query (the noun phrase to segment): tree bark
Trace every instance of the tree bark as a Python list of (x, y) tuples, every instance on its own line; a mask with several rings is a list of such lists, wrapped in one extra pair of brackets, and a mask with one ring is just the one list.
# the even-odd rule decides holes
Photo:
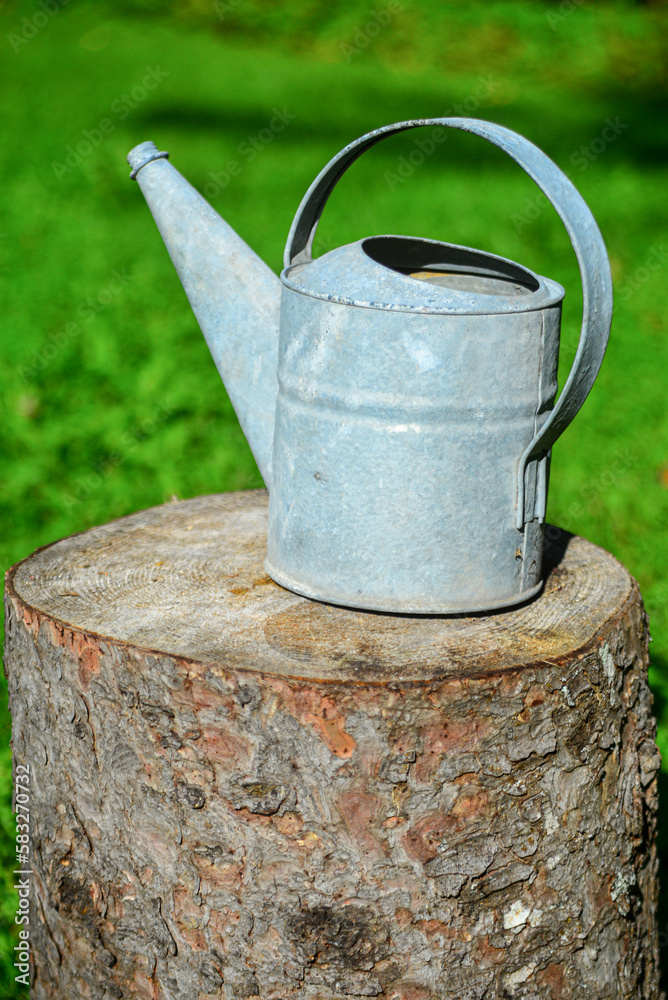
[(420, 618), (368, 613), (311, 602), (278, 587), (262, 571), (268, 511), (265, 492), (191, 499), (142, 512), (42, 549), (9, 572), (7, 587), (7, 659), (15, 766), (30, 766), (33, 1000), (132, 998), (158, 1000), (382, 997), (391, 1000), (572, 1000), (656, 1000), (658, 991), (655, 735), (647, 677), (647, 627), (637, 584), (612, 556), (581, 539), (548, 528), (550, 573), (541, 597), (524, 606), (493, 615)]

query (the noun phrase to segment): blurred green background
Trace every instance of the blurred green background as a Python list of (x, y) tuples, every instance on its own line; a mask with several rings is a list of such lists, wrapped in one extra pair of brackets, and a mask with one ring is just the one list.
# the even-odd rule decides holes
[[(554, 449), (548, 519), (611, 550), (640, 581), (652, 628), (653, 680), (663, 753), (668, 750), (668, 476), (666, 396), (668, 295), (667, 68), (668, 7), (663, 3), (519, 0), (378, 0), (371, 6), (363, 0), (178, 0), (89, 0), (0, 1), (0, 67), (4, 134), (0, 149), (0, 265), (2, 277), (1, 559), (5, 569), (44, 543), (170, 498), (261, 486), (261, 480), (140, 191), (129, 181), (125, 154), (141, 140), (152, 139), (262, 257), (277, 271), (292, 216), (311, 179), (340, 147), (372, 128), (406, 118), (460, 114), (489, 119), (515, 128), (543, 148), (572, 178), (599, 222), (609, 250), (617, 292), (611, 345), (595, 389), (578, 418)], [(574, 354), (582, 305), (576, 261), (555, 212), (542, 204), (532, 183), (500, 152), (469, 135), (455, 134), (403, 180), (397, 168), (415, 147), (416, 133), (386, 141), (355, 164), (337, 189), (320, 225), (319, 250), (379, 232), (436, 237), (505, 255), (565, 285), (561, 384)], [(0, 712), (0, 858), (5, 886), (0, 898), (0, 997), (25, 995), (14, 982), (13, 818), (10, 808), (10, 727), (5, 694)], [(664, 789), (661, 850), (667, 852), (668, 789)], [(668, 908), (661, 915), (663, 951), (668, 940)], [(285, 127), (271, 130), (278, 109)]]

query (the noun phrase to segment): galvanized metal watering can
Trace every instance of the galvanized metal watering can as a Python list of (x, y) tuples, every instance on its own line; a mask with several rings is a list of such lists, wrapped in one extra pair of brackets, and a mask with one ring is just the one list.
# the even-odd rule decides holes
[[(128, 158), (179, 274), (270, 493), (267, 572), (277, 583), (309, 598), (366, 609), (421, 614), (473, 612), (508, 606), (532, 597), (540, 588), (550, 447), (579, 410), (598, 373), (608, 339), (612, 310), (611, 274), (604, 243), (592, 215), (573, 185), (550, 159), (526, 139), (499, 125), (476, 120), (448, 118), (408, 121), (381, 128), (351, 143), (328, 163), (306, 193), (290, 229), (280, 281), (149, 141), (134, 148)], [(555, 407), (562, 286), (511, 261), (486, 252), (426, 239), (397, 236), (371, 236), (312, 259), (311, 248), (321, 212), (337, 181), (355, 159), (386, 136), (423, 125), (439, 125), (475, 133), (509, 153), (547, 195), (565, 224), (580, 266), (584, 297), (582, 333), (572, 370)]]

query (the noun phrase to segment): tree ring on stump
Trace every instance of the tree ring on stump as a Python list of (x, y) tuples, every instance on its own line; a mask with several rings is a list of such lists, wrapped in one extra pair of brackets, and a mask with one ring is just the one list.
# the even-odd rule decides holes
[(174, 1000), (211, 997), (330, 998), (377, 996), (401, 1000), (524, 998), (654, 999), (658, 994), (655, 831), (657, 750), (647, 680), (647, 629), (637, 584), (611, 554), (555, 528), (547, 531), (549, 572), (542, 595), (526, 605), (487, 615), (409, 617), (348, 609), (314, 602), (280, 588), (263, 573), (268, 496), (257, 491), (176, 502), (127, 517), (44, 548), (10, 571), (7, 586), (7, 660), (15, 762), (31, 770), (34, 1000), (121, 997)]

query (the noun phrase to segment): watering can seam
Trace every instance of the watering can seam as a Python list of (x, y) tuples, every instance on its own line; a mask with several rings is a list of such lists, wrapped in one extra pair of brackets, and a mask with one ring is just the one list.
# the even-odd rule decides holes
[(284, 286), (297, 293), (308, 297), (342, 305), (350, 305), (367, 309), (425, 315), (450, 315), (465, 316), (469, 315), (482, 316), (511, 315), (517, 313), (541, 312), (546, 308), (556, 304), (563, 299), (563, 295), (551, 299), (540, 305), (534, 305), (506, 310), (484, 310), (452, 308), (437, 308), (430, 306), (419, 306), (397, 305), (389, 303), (364, 301), (305, 289), (285, 277), (285, 272), (281, 272), (280, 279)]

